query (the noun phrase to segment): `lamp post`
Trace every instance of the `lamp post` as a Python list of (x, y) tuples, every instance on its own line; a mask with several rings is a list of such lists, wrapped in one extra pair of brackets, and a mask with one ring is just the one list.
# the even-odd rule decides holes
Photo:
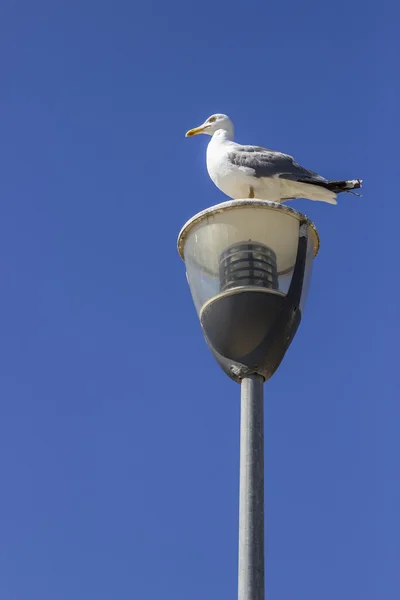
[(240, 465), (238, 600), (264, 600), (264, 423), (263, 386), (279, 366), (300, 324), (309, 285), (313, 259), (319, 250), (319, 238), (316, 228), (308, 218), (292, 208), (272, 202), (253, 199), (227, 201), (198, 213), (183, 226), (178, 238), (178, 250), (186, 265), (187, 278), (206, 341), (219, 365), (229, 377), (241, 384)]

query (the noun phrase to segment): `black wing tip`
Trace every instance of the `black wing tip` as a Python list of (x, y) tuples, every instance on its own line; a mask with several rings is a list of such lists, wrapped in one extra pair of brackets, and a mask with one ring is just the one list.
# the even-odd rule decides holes
[(344, 192), (349, 191), (354, 189), (358, 189), (362, 187), (362, 179), (356, 179), (354, 180), (331, 181), (327, 182), (326, 187), (332, 191), (336, 193)]
[(357, 179), (344, 182), (348, 184), (348, 188), (346, 189), (360, 189), (362, 186), (362, 180), (360, 179)]

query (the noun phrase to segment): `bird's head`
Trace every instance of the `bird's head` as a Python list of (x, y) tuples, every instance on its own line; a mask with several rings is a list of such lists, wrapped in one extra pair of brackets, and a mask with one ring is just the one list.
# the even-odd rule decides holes
[(226, 131), (230, 137), (233, 137), (233, 123), (227, 115), (223, 114), (213, 114), (201, 125), (188, 131), (186, 134), (186, 137), (191, 137), (203, 133), (201, 134), (213, 135), (216, 131), (221, 130)]

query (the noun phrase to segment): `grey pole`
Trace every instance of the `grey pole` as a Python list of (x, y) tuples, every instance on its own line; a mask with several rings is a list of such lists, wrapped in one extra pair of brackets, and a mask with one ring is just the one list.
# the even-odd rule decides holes
[(263, 393), (264, 379), (258, 374), (243, 378), (241, 385), (240, 459), (240, 489), (239, 512), (239, 554), (238, 577), (238, 600), (264, 600), (264, 470), (264, 416)]

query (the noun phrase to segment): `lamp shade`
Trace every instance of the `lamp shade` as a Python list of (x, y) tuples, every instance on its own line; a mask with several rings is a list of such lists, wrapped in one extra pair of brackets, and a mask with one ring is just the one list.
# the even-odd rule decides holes
[(289, 207), (267, 201), (248, 199), (229, 201), (210, 208), (198, 214), (188, 221), (179, 233), (178, 250), (186, 265), (187, 278), (197, 312), (207, 340), (213, 351), (228, 360), (243, 364), (255, 372), (261, 372), (262, 367), (254, 363), (259, 345), (272, 345), (272, 339), (266, 340), (288, 302), (287, 297), (295, 305), (297, 328), (306, 299), (313, 261), (319, 249), (319, 237), (314, 225), (302, 214)]

